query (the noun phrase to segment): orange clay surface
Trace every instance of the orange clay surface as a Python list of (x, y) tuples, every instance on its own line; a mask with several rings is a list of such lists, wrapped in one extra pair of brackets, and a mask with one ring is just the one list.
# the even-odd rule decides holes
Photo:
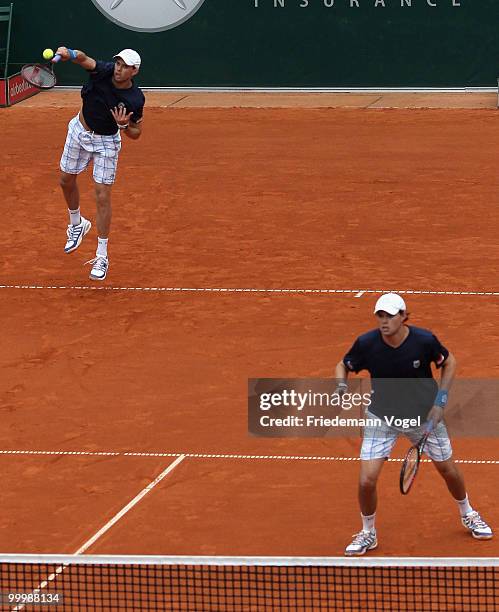
[[(117, 452), (116, 456), (1, 454), (0, 548), (5, 552), (74, 552), (173, 461), (175, 457), (125, 456), (125, 452), (254, 455), (280, 455), (281, 459), (188, 457), (86, 552), (98, 554), (339, 555), (360, 524), (356, 496), (360, 439), (259, 439), (247, 435), (247, 378), (252, 377), (327, 377), (358, 334), (372, 327), (375, 293), (354, 297), (358, 290), (499, 292), (498, 128), (494, 109), (410, 110), (302, 108), (161, 108), (158, 102), (146, 108), (143, 137), (136, 142), (125, 139), (114, 192), (109, 276), (103, 285), (93, 285), (83, 264), (95, 254), (96, 226), (74, 254), (63, 255), (67, 213), (58, 185), (58, 163), (69, 119), (77, 112), (76, 102), (42, 105), (42, 95), (0, 112), (1, 149), (0, 306), (2, 333), (0, 356), (0, 451)], [(379, 484), (378, 556), (499, 556), (499, 540), (476, 542), (461, 528), (456, 507), (431, 465), (424, 465), (413, 492), (405, 499), (398, 492), (399, 463), (387, 463)], [(457, 357), (460, 377), (499, 377), (499, 295), (415, 295), (406, 295), (413, 324), (432, 329)], [(498, 464), (463, 464), (471, 501), (494, 527), (499, 530)], [(499, 461), (497, 439), (454, 439), (455, 458)], [(241, 293), (157, 291), (153, 288), (334, 289), (351, 293)], [(82, 213), (95, 222), (91, 174), (80, 176)], [(399, 441), (393, 456), (403, 455), (408, 442)]]

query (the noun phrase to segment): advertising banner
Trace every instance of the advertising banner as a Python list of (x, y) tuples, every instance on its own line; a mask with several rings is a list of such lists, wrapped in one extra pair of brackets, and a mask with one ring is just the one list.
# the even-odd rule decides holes
[(0, 107), (8, 105), (7, 104), (6, 86), (6, 82), (4, 79), (0, 79)]
[(20, 74), (12, 75), (8, 80), (8, 104), (13, 105), (40, 92), (34, 87), (24, 80)]

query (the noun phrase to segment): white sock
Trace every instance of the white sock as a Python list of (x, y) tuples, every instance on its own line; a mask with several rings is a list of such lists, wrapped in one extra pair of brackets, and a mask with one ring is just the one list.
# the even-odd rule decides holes
[(366, 531), (370, 531), (375, 529), (375, 519), (376, 513), (371, 514), (373, 515), (364, 516), (361, 512), (361, 516), (363, 525), (363, 530)]
[(98, 238), (98, 245), (96, 255), (98, 257), (103, 257), (107, 258), (107, 253), (108, 239), (106, 238)]
[(468, 495), (466, 495), (466, 496), (462, 501), (456, 500), (458, 504), (461, 516), (464, 516), (470, 512), (474, 511), (469, 502)]
[(70, 223), (73, 225), (79, 225), (81, 221), (80, 208), (76, 209), (78, 210), (74, 210), (68, 209), (70, 217)]

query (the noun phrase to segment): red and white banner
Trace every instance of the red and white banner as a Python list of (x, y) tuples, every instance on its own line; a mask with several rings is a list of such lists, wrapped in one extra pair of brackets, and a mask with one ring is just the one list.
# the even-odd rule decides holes
[(20, 74), (17, 74), (9, 77), (7, 86), (8, 90), (8, 104), (12, 105), (17, 103), (38, 93), (39, 93), (39, 90), (28, 83)]
[(4, 79), (0, 79), (0, 107), (2, 106), (6, 106), (7, 104), (6, 86), (6, 82)]

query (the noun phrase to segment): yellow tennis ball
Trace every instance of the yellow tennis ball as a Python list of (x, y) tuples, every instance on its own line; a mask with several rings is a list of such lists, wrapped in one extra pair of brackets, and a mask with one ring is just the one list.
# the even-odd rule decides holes
[(54, 57), (54, 53), (52, 49), (48, 48), (44, 50), (42, 55), (45, 60), (50, 60)]

